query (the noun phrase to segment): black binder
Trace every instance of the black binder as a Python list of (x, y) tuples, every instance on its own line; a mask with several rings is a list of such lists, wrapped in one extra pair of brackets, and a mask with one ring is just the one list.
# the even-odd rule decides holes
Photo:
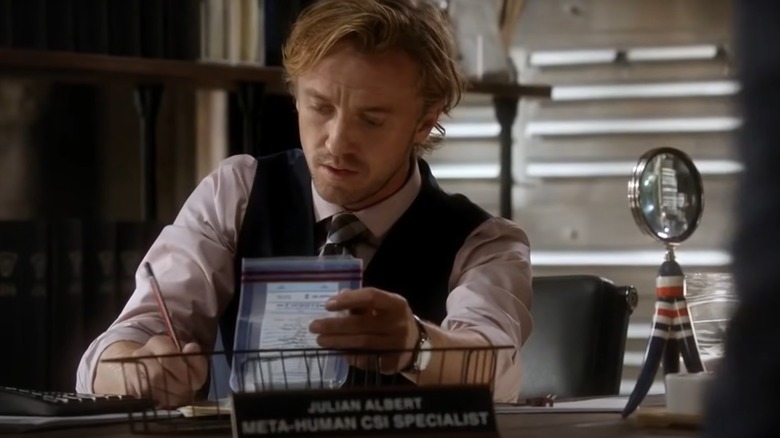
[(67, 51), (73, 51), (76, 46), (75, 26), (76, 22), (75, 19), (74, 0), (57, 0), (55, 1), (47, 1), (45, 5), (45, 19), (47, 46), (49, 49)]
[(13, 31), (12, 24), (13, 26), (12, 9), (12, 0), (0, 0), (0, 47), (13, 47)]
[(47, 306), (47, 297), (49, 293), (48, 228), (44, 221), (9, 221), (0, 223), (0, 336), (9, 359), (0, 360), (0, 385), (44, 389), (48, 385), (47, 366), (49, 359), (47, 348), (49, 317)]
[(19, 48), (34, 49), (46, 49), (47, 36), (46, 35), (46, 0), (12, 0), (11, 6), (12, 16), (13, 43), (15, 47)]
[(109, 53), (113, 55), (122, 56), (141, 56), (141, 44), (140, 5), (139, 0), (112, 0), (108, 3), (109, 47)]
[(75, 4), (74, 8), (75, 12), (75, 30), (76, 50), (83, 52), (105, 54), (109, 53), (108, 4), (109, 0), (74, 0)]
[(107, 329), (117, 316), (119, 286), (117, 273), (119, 268), (116, 240), (116, 227), (113, 222), (101, 221), (87, 221), (84, 225), (85, 255), (84, 259), (85, 265), (85, 307), (84, 311), (86, 327), (85, 334), (87, 342), (94, 339)]
[(86, 347), (84, 332), (85, 321), (84, 316), (84, 242), (83, 237), (82, 222), (76, 219), (59, 221), (53, 225), (52, 250), (53, 286), (51, 296), (52, 323), (51, 342), (52, 389), (59, 391), (73, 391), (75, 387), (75, 377), (79, 361)]
[(206, 25), (202, 21), (202, 0), (161, 0), (165, 5), (165, 48), (166, 58), (193, 61), (202, 58), (202, 26)]
[[(165, 57), (165, 13), (167, 0), (157, 0), (153, 1), (141, 1), (140, 5), (141, 53), (142, 57), (157, 58), (161, 58)], [(179, 1), (184, 3), (184, 0)]]

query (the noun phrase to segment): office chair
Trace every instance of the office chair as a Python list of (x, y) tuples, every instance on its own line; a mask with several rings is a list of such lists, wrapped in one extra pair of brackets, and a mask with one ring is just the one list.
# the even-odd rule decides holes
[(523, 374), (520, 395), (521, 400), (540, 398), (550, 395), (560, 398), (615, 395), (619, 393), (629, 318), (637, 303), (637, 292), (633, 286), (616, 286), (610, 281), (593, 275), (574, 275), (570, 276), (542, 276), (533, 279), (534, 298), (531, 311), (534, 323), (533, 331), (521, 351), (521, 363)]

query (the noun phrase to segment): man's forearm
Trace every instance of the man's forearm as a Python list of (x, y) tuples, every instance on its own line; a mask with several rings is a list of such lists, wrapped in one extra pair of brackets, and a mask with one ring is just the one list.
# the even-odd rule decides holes
[(491, 384), (495, 379), (495, 375), (497, 354), (487, 339), (477, 332), (468, 330), (448, 330), (426, 323), (426, 329), (434, 350), (431, 355), (431, 359), (427, 367), (417, 375), (411, 374), (405, 376), (420, 385), (437, 384)]
[(102, 394), (122, 394), (126, 393), (125, 380), (125, 376), (122, 363), (105, 363), (101, 360), (129, 357), (137, 350), (143, 346), (139, 343), (130, 341), (119, 341), (111, 344), (103, 351), (97, 364), (93, 384), (94, 392)]

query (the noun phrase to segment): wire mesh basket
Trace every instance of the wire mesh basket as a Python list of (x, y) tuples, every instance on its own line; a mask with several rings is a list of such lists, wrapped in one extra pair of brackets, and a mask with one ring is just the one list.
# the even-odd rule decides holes
[[(132, 434), (154, 434), (229, 431), (231, 426), (232, 403), (236, 394), (262, 393), (272, 404), (278, 394), (280, 401), (292, 392), (303, 394), (310, 392), (368, 390), (379, 395), (403, 389), (429, 387), (467, 387), (484, 389), (485, 393), (492, 393), (496, 372), (497, 355), (502, 350), (515, 347), (435, 348), (431, 350), (431, 361), (423, 372), (398, 372), (400, 362), (411, 357), (412, 350), (360, 350), (286, 349), (201, 353), (181, 353), (165, 355), (106, 359), (101, 362), (118, 364), (121, 368), (126, 393), (137, 397), (154, 401), (156, 409), (129, 413), (129, 423)], [(231, 363), (229, 369), (219, 364)]]

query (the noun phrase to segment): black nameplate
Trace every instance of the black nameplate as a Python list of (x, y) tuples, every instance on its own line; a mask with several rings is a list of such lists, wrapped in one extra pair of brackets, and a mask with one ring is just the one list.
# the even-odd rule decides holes
[(460, 435), (498, 437), (491, 393), (487, 386), (464, 386), (427, 386), (403, 388), (364, 388), (328, 390), (288, 391), (274, 391), (250, 393), (238, 393), (233, 395), (232, 427), (234, 437), (282, 436), (295, 437), (319, 436), (362, 437), (386, 436), (421, 437), (443, 436), (450, 437)]

